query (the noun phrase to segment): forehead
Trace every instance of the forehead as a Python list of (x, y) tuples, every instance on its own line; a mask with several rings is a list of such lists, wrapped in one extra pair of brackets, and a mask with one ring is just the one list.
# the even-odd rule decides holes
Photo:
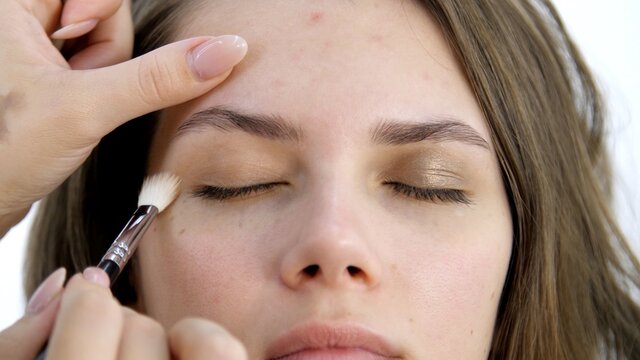
[(424, 7), (417, 2), (394, 0), (254, 1), (217, 0), (200, 2), (177, 27), (175, 39), (199, 35), (239, 34), (250, 44), (247, 56), (235, 69), (231, 77), (210, 93), (179, 108), (181, 112), (193, 112), (209, 106), (230, 104), (249, 112), (268, 112), (282, 115), (294, 122), (305, 124), (352, 126), (356, 124), (365, 124), (381, 118), (420, 119), (431, 115), (456, 117), (472, 126), (485, 137), (486, 133), (483, 117), (459, 65), (439, 29)]

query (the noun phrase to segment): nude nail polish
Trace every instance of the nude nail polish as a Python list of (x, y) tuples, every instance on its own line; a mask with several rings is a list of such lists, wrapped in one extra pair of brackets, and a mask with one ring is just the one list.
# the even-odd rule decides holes
[(78, 37), (84, 35), (93, 29), (97, 25), (98, 21), (97, 19), (91, 19), (71, 24), (62, 27), (49, 36), (53, 39), (69, 39)]
[(26, 313), (30, 315), (34, 315), (42, 311), (55, 295), (59, 293), (62, 290), (64, 282), (66, 278), (66, 268), (59, 268), (47, 277), (39, 286), (33, 294), (26, 307)]
[(88, 267), (83, 271), (83, 275), (84, 279), (88, 281), (106, 288), (109, 288), (110, 284), (110, 280), (108, 275), (101, 269), (96, 267)]
[(223, 35), (207, 41), (190, 51), (188, 58), (189, 65), (196, 76), (201, 80), (208, 80), (225, 73), (242, 60), (246, 54), (248, 47), (247, 43), (242, 37), (235, 35)]

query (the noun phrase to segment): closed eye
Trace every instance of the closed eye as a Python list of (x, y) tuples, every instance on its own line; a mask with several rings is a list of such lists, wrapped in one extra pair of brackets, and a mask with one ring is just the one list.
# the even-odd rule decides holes
[(395, 193), (421, 201), (425, 201), (447, 203), (459, 203), (469, 205), (472, 203), (466, 193), (462, 190), (456, 189), (434, 188), (430, 188), (418, 187), (398, 182), (390, 181), (385, 181), (383, 185), (389, 185)]
[(263, 194), (272, 190), (277, 186), (288, 185), (286, 182), (271, 182), (239, 187), (223, 187), (206, 185), (198, 188), (192, 193), (192, 196), (221, 201), (246, 198), (255, 195)]

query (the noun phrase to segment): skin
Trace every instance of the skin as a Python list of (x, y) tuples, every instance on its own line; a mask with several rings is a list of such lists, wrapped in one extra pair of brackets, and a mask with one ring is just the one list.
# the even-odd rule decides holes
[[(215, 1), (199, 6), (197, 14), (181, 23), (176, 38), (237, 32), (246, 39), (252, 49), (226, 82), (203, 97), (163, 111), (151, 151), (149, 172), (170, 171), (183, 178), (182, 191), (175, 203), (159, 216), (136, 252), (141, 310), (168, 328), (186, 315), (211, 319), (224, 326), (245, 345), (250, 359), (265, 358), (268, 345), (299, 323), (359, 324), (388, 338), (405, 358), (486, 358), (511, 251), (512, 227), (507, 198), (486, 122), (461, 69), (432, 18), (416, 3), (383, 0), (349, 2), (329, 0), (322, 2)], [(190, 115), (215, 105), (250, 114), (277, 114), (301, 134), (301, 141), (271, 140), (237, 130), (221, 131), (206, 127), (176, 136), (177, 129)], [(385, 118), (404, 123), (431, 122), (444, 116), (472, 127), (488, 144), (488, 148), (459, 141), (426, 141), (402, 145), (372, 144), (371, 131)], [(388, 179), (414, 186), (463, 190), (471, 203), (419, 200), (397, 193), (386, 183)], [(270, 190), (224, 201), (193, 196), (202, 185), (236, 187), (282, 181)], [(304, 272), (313, 264), (318, 272)]]
[[(232, 68), (244, 55), (236, 45), (207, 37), (201, 37), (170, 44), (130, 61), (133, 35), (129, 2), (125, 0), (86, 0), (48, 1), (8, 0), (0, 2), (0, 20), (4, 31), (0, 32), (0, 168), (0, 238), (25, 215), (31, 204), (52, 191), (80, 166), (101, 138), (120, 125), (137, 116), (178, 104), (202, 95), (226, 79)], [(152, 319), (120, 305), (108, 289), (108, 276), (101, 270), (94, 268), (72, 277), (63, 288), (65, 273), (57, 270), (32, 295), (23, 317), (0, 333), (0, 358), (35, 359), (46, 343), (48, 347), (47, 359), (85, 359), (89, 353), (92, 359), (196, 359), (201, 358), (246, 359), (244, 347), (220, 326), (207, 319), (184, 318), (167, 330)], [(73, 40), (81, 35), (85, 38), (63, 57), (51, 41)], [(215, 62), (192, 61), (196, 53), (210, 55), (216, 51)], [(205, 52), (196, 51), (212, 41), (219, 45)], [(75, 26), (92, 18), (90, 26)]]

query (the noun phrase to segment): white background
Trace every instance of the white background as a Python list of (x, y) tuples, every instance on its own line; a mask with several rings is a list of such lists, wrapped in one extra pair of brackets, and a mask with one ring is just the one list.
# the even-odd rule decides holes
[[(618, 175), (616, 182), (616, 209), (622, 226), (637, 254), (640, 253), (640, 225), (638, 225), (640, 206), (640, 191), (637, 187), (640, 176), (640, 128), (640, 38), (640, 22), (636, 21), (640, 13), (640, 1), (632, 0), (555, 0), (556, 5), (570, 32), (585, 55), (587, 61), (594, 71), (607, 98), (613, 121), (610, 127), (611, 150)], [(22, 223), (12, 229), (0, 243), (0, 330), (6, 327), (23, 314), (24, 302), (21, 288), (22, 274), (23, 252), (26, 242), (26, 237), (33, 215), (33, 211)]]

